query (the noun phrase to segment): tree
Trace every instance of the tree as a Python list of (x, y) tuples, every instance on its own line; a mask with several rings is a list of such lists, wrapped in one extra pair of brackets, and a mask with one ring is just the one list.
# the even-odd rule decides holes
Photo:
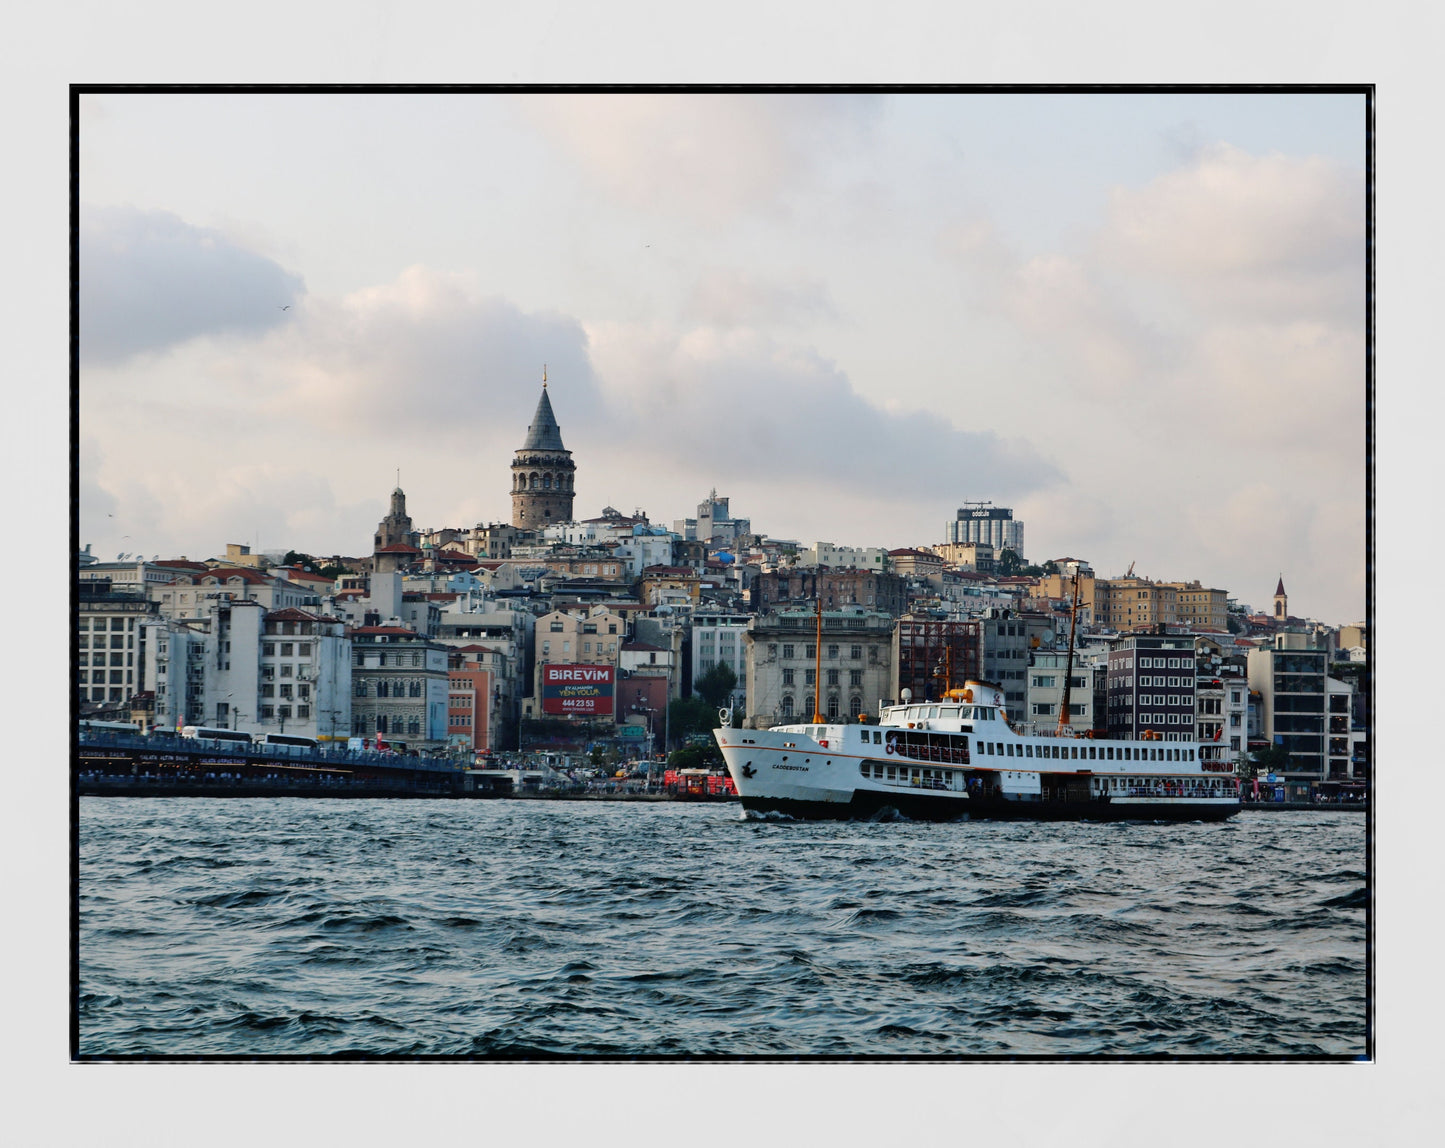
[(710, 708), (716, 709), (726, 705), (737, 682), (737, 676), (728, 662), (724, 660), (717, 663), (697, 679), (694, 687), (696, 692)]
[(695, 697), (674, 699), (668, 706), (668, 721), (670, 738), (674, 740), (692, 733), (707, 733), (721, 725), (716, 710), (700, 697)]
[(1263, 749), (1255, 751), (1249, 756), (1252, 769), (1252, 776), (1257, 777), (1273, 773), (1277, 774), (1288, 769), (1291, 763), (1291, 755), (1281, 744), (1271, 744)]
[(298, 567), (309, 572), (317, 572), (317, 562), (311, 555), (291, 550), (283, 558), (282, 565)]
[(1001, 576), (1009, 577), (1018, 575), (1023, 567), (1023, 561), (1019, 554), (1011, 549), (1005, 548), (1000, 551), (996, 564), (998, 572)]
[(713, 768), (723, 764), (720, 752), (715, 745), (710, 746), (685, 746), (673, 751), (666, 760), (668, 768), (676, 770), (706, 768)]

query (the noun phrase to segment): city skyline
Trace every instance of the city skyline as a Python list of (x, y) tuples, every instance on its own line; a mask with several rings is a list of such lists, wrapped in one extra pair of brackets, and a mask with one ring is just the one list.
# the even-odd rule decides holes
[(1131, 95), (84, 95), (81, 100), (80, 540), (104, 560), (121, 551), (207, 557), (233, 542), (322, 553), (363, 553), (399, 469), (413, 519), (427, 528), (510, 520), (508, 467), (537, 399), (543, 369), (576, 474), (576, 517), (640, 507), (662, 525), (684, 516), (713, 488), (771, 536), (890, 548), (936, 543), (964, 500), (992, 500), (1028, 524), (1029, 559), (1082, 556), (1101, 574), (1201, 580), (1259, 608), (1283, 571), (1294, 611), (1336, 624), (1364, 618), (1364, 95)]

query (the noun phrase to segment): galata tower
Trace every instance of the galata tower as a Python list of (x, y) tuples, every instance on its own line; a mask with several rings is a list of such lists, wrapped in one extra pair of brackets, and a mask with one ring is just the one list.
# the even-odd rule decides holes
[(512, 465), (512, 526), (535, 531), (554, 523), (572, 521), (575, 465), (569, 451), (565, 449), (549, 399), (545, 371), (542, 393), (523, 446), (516, 451)]

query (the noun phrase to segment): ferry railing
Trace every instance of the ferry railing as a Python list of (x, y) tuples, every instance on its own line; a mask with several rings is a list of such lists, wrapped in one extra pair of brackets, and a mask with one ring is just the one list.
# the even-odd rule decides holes
[(1219, 798), (1238, 797), (1237, 791), (1230, 788), (1217, 790), (1198, 786), (1178, 787), (1159, 786), (1131, 786), (1125, 792), (1128, 797), (1180, 797), (1203, 798)]

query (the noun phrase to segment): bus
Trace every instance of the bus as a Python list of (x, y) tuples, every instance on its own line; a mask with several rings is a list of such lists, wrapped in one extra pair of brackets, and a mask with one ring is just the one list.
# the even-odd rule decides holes
[(251, 734), (243, 731), (199, 726), (185, 726), (182, 730), (182, 738), (191, 739), (230, 742), (251, 743), (253, 739)]
[(139, 723), (129, 722), (103, 721), (90, 719), (83, 719), (78, 722), (80, 732), (141, 735), (141, 730)]
[(258, 739), (259, 744), (270, 746), (277, 746), (294, 747), (312, 750), (316, 750), (319, 744), (317, 739), (308, 737), (275, 733), (267, 733)]

